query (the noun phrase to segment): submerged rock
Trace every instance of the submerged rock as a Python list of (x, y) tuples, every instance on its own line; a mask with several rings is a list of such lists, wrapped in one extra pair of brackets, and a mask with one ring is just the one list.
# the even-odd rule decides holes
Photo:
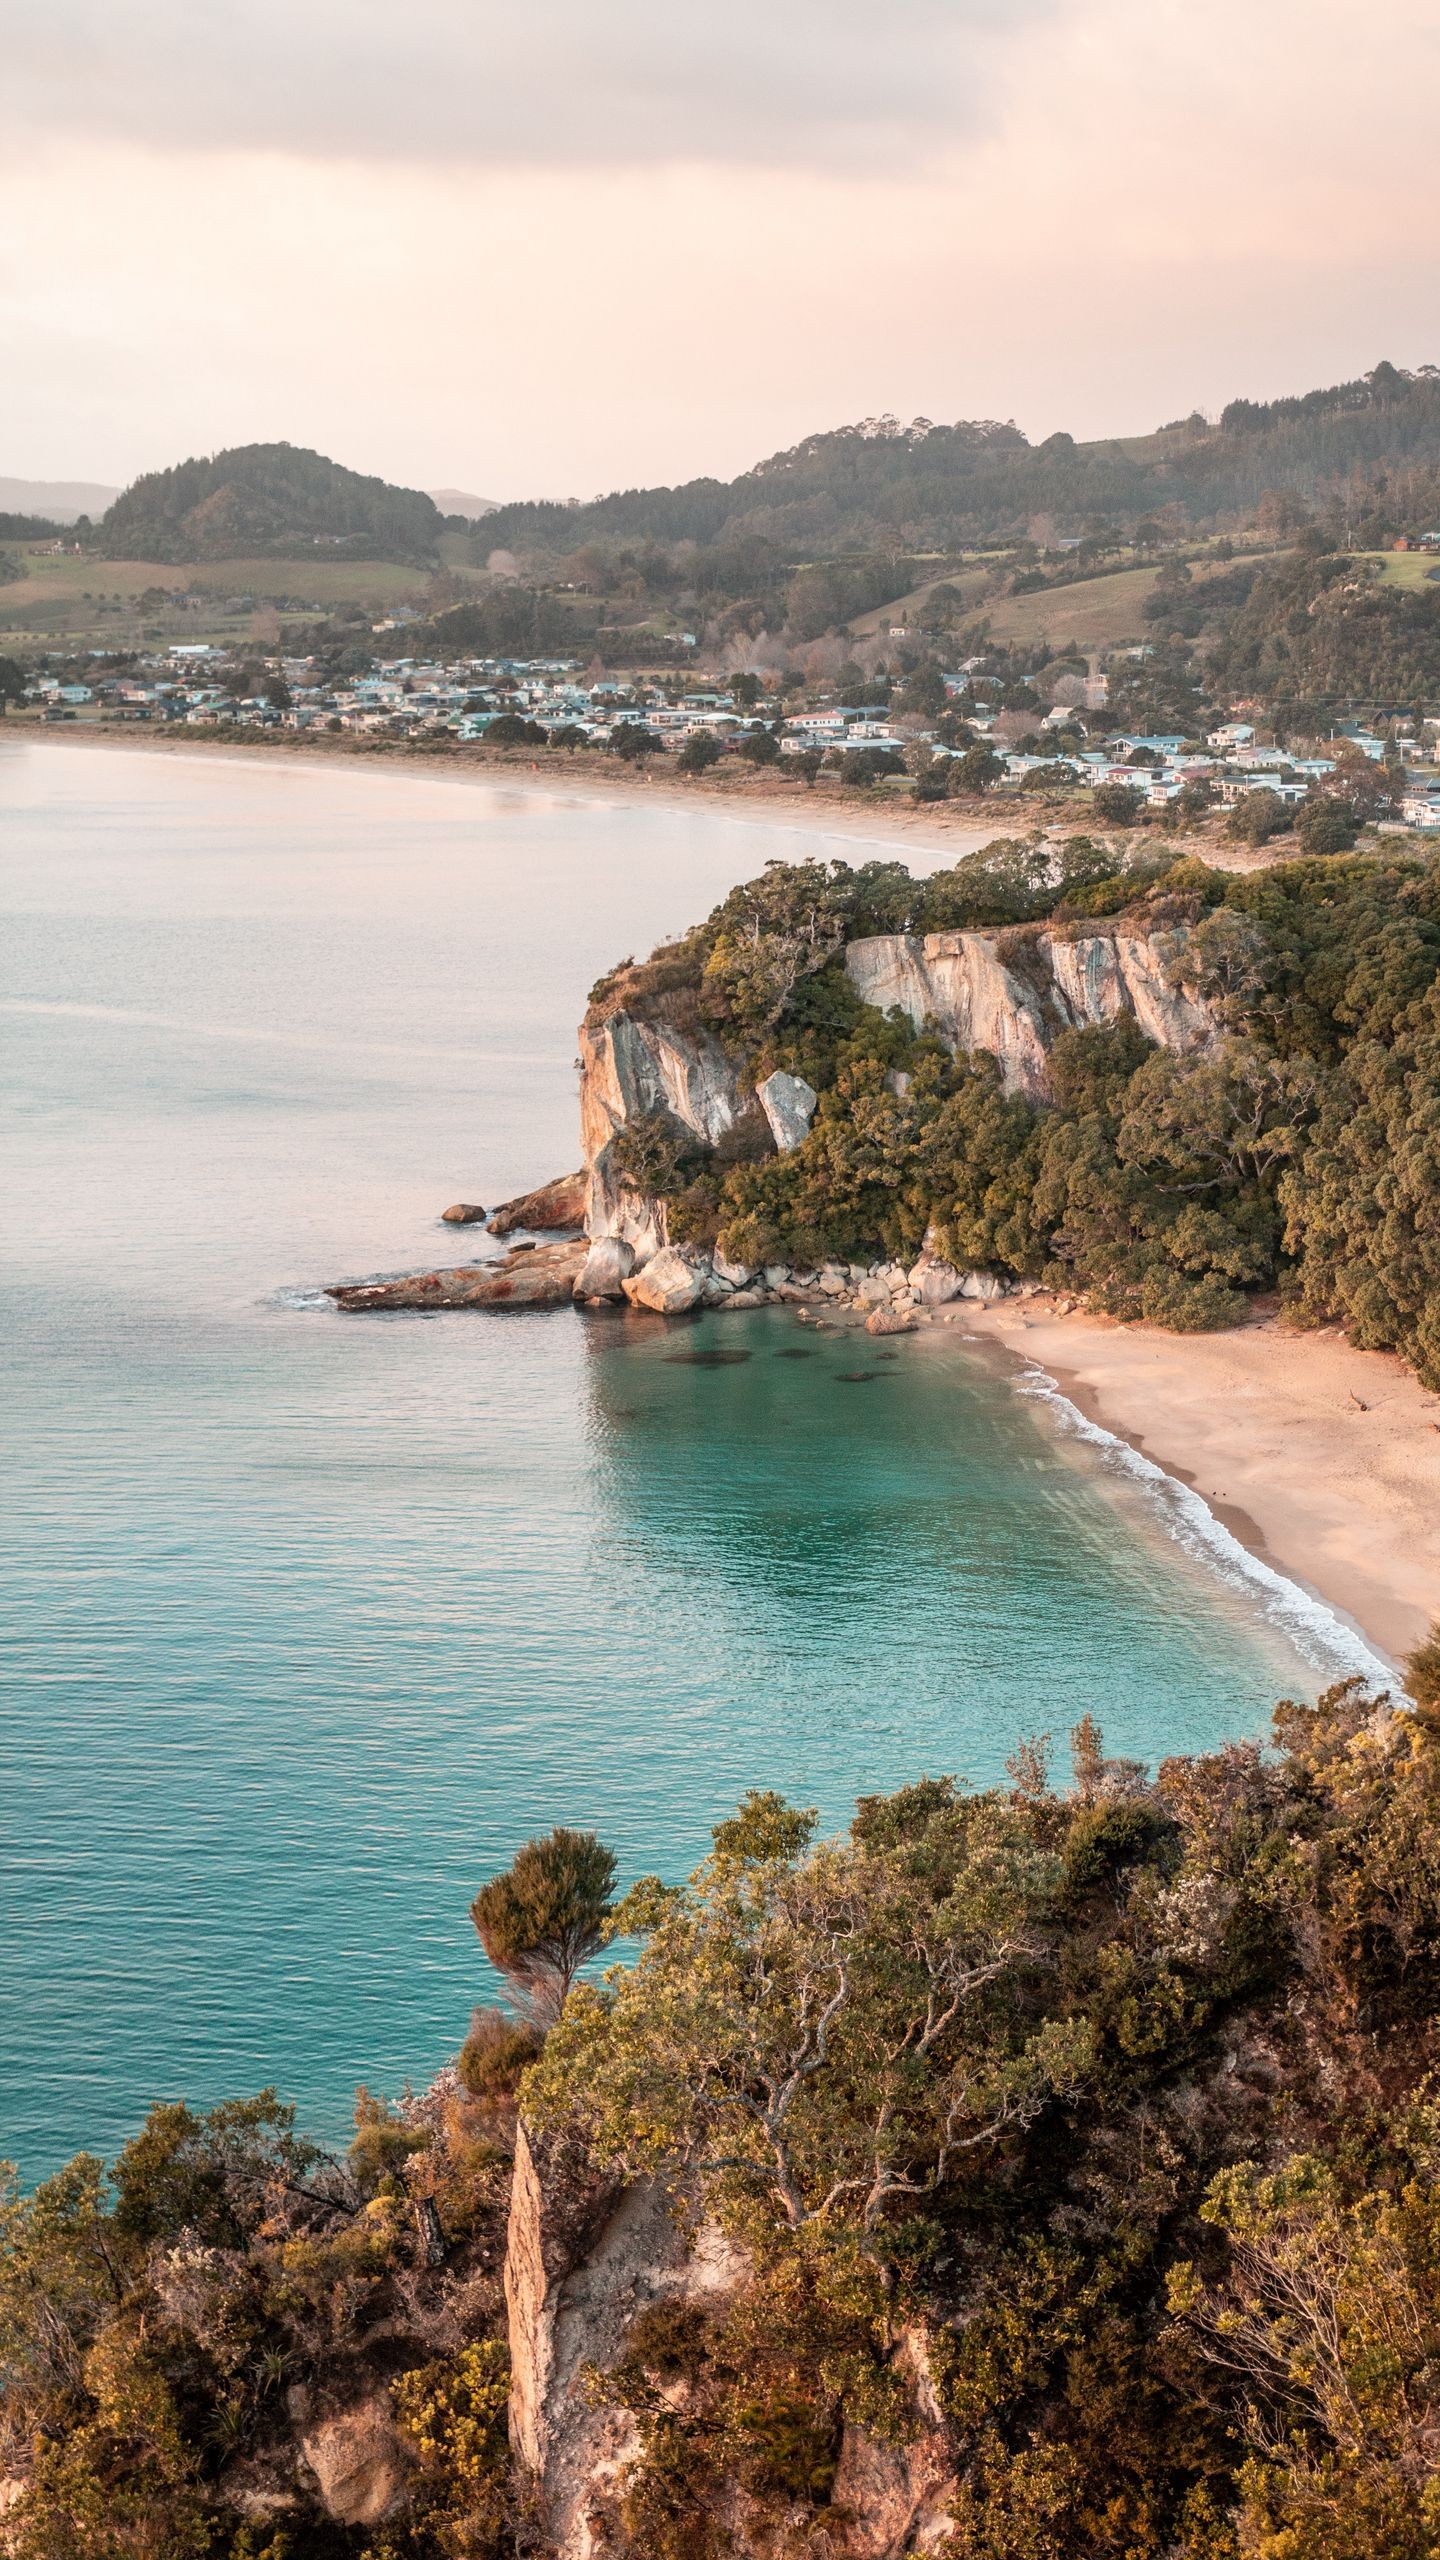
[(520, 1195), (500, 1205), (490, 1218), (490, 1232), (500, 1237), (521, 1229), (555, 1233), (579, 1232), (584, 1229), (589, 1189), (588, 1171), (582, 1170), (555, 1179), (526, 1194)]
[(887, 1304), (876, 1308), (866, 1319), (865, 1330), (870, 1335), (892, 1335), (917, 1331), (918, 1321), (913, 1309)]

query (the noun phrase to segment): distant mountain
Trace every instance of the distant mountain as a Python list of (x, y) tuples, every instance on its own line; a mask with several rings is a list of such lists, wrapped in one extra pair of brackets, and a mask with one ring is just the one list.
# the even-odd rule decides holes
[(495, 512), (499, 503), (482, 498), (468, 492), (452, 489), (433, 489), (428, 493), (443, 515), (462, 517), (473, 523)]
[(62, 481), (45, 481), (0, 477), (0, 514), (35, 518), (58, 524), (70, 524), (83, 514), (97, 520), (119, 493), (113, 485)]
[(622, 491), (580, 507), (551, 502), (501, 506), (486, 523), (492, 541), (521, 555), (562, 555), (587, 542), (693, 543), (729, 553), (760, 545), (795, 561), (850, 550), (940, 550), (1025, 532), (1038, 518), (1063, 536), (1106, 525), (1129, 529), (1149, 515), (1190, 528), (1252, 523), (1265, 498), (1313, 507), (1354, 494), (1372, 497), (1379, 476), (1407, 479), (1440, 473), (1440, 369), (1429, 365), (1409, 374), (1383, 362), (1362, 379), (1266, 404), (1234, 401), (1214, 424), (1198, 413), (1146, 435), (1081, 443), (1062, 431), (1033, 446), (1013, 422), (901, 423), (887, 416), (816, 434), (728, 482), (704, 478), (677, 486)]
[(348, 470), (314, 451), (279, 443), (247, 445), (141, 476), (109, 507), (98, 530), (98, 547), (105, 557), (177, 562), (326, 550), (357, 558), (421, 561), (433, 556), (442, 518), (431, 496)]

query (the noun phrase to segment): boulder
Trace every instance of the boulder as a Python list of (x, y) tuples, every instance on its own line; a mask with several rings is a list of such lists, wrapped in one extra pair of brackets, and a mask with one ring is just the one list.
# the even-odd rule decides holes
[(776, 1262), (764, 1267), (763, 1280), (766, 1287), (772, 1290), (791, 1279), (791, 1268), (788, 1264)]
[(556, 1307), (569, 1304), (586, 1255), (583, 1243), (578, 1240), (509, 1253), (502, 1261), (477, 1263), (374, 1283), (333, 1284), (324, 1291), (344, 1312), (437, 1311), (471, 1307), (505, 1309)]
[(592, 1241), (574, 1285), (574, 1295), (579, 1299), (620, 1300), (624, 1293), (624, 1283), (633, 1270), (635, 1258), (633, 1247), (619, 1236), (605, 1236)]
[(697, 1304), (705, 1289), (708, 1273), (688, 1263), (677, 1249), (667, 1246), (659, 1252), (638, 1272), (623, 1282), (624, 1295), (633, 1305), (668, 1317), (686, 1313)]
[(343, 2412), (319, 2420), (300, 2434), (301, 2451), (316, 2479), (326, 2512), (338, 2523), (355, 2526), (373, 2526), (392, 2514), (404, 2499), (411, 2462), (394, 2422), (388, 2394), (379, 2391)]
[(866, 1320), (865, 1329), (869, 1335), (886, 1335), (906, 1333), (917, 1329), (917, 1319), (913, 1309), (886, 1304), (875, 1308)]
[(743, 1310), (757, 1308), (767, 1303), (767, 1292), (762, 1288), (755, 1287), (733, 1292), (723, 1297), (718, 1303), (728, 1310), (738, 1309)]
[(818, 1100), (816, 1091), (802, 1078), (777, 1070), (758, 1084), (756, 1092), (778, 1152), (786, 1152), (801, 1144), (808, 1135)]
[(818, 1287), (827, 1297), (839, 1297), (847, 1293), (851, 1285), (847, 1267), (836, 1264), (828, 1264), (821, 1271), (818, 1278)]
[(482, 1223), (488, 1214), (482, 1205), (468, 1203), (456, 1203), (446, 1208), (442, 1213), (442, 1222), (457, 1226)]
[(712, 1266), (716, 1277), (735, 1289), (749, 1288), (755, 1275), (752, 1267), (733, 1261), (717, 1250), (712, 1257)]
[(908, 1273), (904, 1266), (893, 1261), (879, 1267), (877, 1275), (885, 1284), (888, 1293), (892, 1296), (908, 1286)]
[(999, 1276), (989, 1272), (971, 1272), (965, 1275), (960, 1293), (963, 1298), (993, 1303), (1006, 1294), (1006, 1284)]
[(857, 1300), (861, 1303), (872, 1306), (888, 1305), (890, 1298), (890, 1284), (880, 1272), (867, 1273), (859, 1282), (856, 1291)]
[(923, 1255), (908, 1274), (909, 1285), (923, 1305), (936, 1306), (944, 1304), (961, 1294), (965, 1276), (948, 1262), (938, 1257)]
[(584, 1227), (589, 1196), (588, 1169), (557, 1178), (531, 1192), (509, 1200), (496, 1209), (490, 1218), (490, 1233), (502, 1237), (520, 1229), (560, 1233), (580, 1232)]

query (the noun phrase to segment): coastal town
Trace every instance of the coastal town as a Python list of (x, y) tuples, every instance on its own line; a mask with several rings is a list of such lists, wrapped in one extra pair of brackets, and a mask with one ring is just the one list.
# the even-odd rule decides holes
[(596, 672), (574, 659), (376, 657), (363, 671), (336, 676), (310, 655), (239, 660), (213, 644), (187, 642), (118, 668), (100, 652), (82, 672), (74, 662), (37, 672), (24, 689), (23, 707), (48, 724), (66, 721), (425, 746), (608, 752), (636, 762), (665, 755), (693, 774), (735, 756), (813, 781), (823, 772), (866, 785), (885, 781), (922, 800), (955, 795), (1093, 794), (1101, 820), (1240, 809), (1260, 796), (1276, 824), (1316, 797), (1343, 796), (1381, 827), (1440, 832), (1440, 719), (1375, 705), (1365, 716), (1329, 717), (1322, 738), (1280, 737), (1260, 705), (1196, 734), (1115, 728), (1110, 711), (1112, 683), (1151, 654), (1143, 645), (1051, 671), (1042, 688), (1015, 685), (1003, 653), (975, 653), (917, 683), (884, 673), (854, 684), (850, 700), (823, 686), (773, 686), (749, 670), (703, 684)]

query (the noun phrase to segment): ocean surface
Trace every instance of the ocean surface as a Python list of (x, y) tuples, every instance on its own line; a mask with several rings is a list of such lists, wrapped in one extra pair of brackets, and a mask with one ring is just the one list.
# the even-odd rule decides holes
[(5, 1463), (0, 1505), (0, 2151), (37, 2176), (83, 2145), (112, 2154), (156, 2098), (209, 2103), (274, 2082), (322, 2138), (343, 2140), (354, 2089), (425, 2081), (493, 1988), (467, 1915), (476, 1887), (531, 1834), (556, 1822), (596, 1827), (635, 1873), (683, 1874), (744, 1788), (772, 1784), (839, 1824), (859, 1793), (941, 1770), (990, 1781), (1019, 1738), (1099, 1714), (1111, 1747), (1146, 1759), (1260, 1730), (1273, 1697), (1312, 1691), (1356, 1656), (1348, 1631), (1242, 1556), (1196, 1500), (962, 1346), (810, 1337), (782, 1310), (671, 1327), (616, 1315), (339, 1317), (318, 1284), (484, 1252), (483, 1237), (436, 1227), (448, 1200), (494, 1200), (577, 1162), (574, 1024), (601, 969), (695, 919), (734, 881), (802, 848), (794, 831), (698, 810), (400, 775), (34, 744), (0, 735), (0, 1034), (3, 1038)]

